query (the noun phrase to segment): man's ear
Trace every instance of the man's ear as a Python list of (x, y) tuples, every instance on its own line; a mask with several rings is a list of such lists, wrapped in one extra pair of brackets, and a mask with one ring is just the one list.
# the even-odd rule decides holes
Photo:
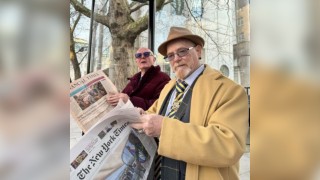
[(199, 57), (201, 57), (202, 47), (199, 45), (197, 45), (195, 49), (196, 49), (196, 53), (197, 52)]

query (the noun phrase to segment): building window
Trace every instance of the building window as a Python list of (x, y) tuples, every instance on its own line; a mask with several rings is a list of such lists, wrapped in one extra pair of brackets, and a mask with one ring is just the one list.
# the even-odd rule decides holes
[(237, 36), (237, 40), (238, 42), (242, 42), (245, 41), (245, 37), (243, 32), (241, 33)]
[(229, 77), (229, 69), (226, 65), (222, 65), (220, 68), (221, 73), (225, 76), (228, 77)]
[(237, 26), (242, 26), (243, 24), (243, 17), (241, 17), (237, 19)]
[(173, 0), (172, 4), (171, 2), (170, 4), (171, 4), (173, 8), (172, 11), (173, 9), (172, 13), (176, 15), (183, 15), (183, 11), (184, 11), (185, 4), (184, 0)]

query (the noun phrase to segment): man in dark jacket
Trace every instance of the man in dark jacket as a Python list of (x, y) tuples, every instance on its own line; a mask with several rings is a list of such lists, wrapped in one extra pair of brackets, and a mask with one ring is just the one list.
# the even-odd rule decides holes
[(146, 110), (152, 105), (154, 101), (158, 99), (161, 91), (166, 84), (170, 81), (170, 77), (168, 75), (161, 71), (159, 66), (154, 66), (155, 58), (151, 50), (147, 48), (143, 48), (138, 49), (137, 53), (135, 55), (137, 65), (141, 72), (139, 72), (129, 79), (130, 81), (121, 93), (119, 93), (108, 96), (107, 102), (114, 106), (117, 105), (120, 98), (126, 103), (129, 98), (135, 107), (139, 107)]

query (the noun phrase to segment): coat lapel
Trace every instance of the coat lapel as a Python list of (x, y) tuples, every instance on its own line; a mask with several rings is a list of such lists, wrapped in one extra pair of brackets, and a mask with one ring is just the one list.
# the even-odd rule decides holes
[(217, 72), (217, 71), (210, 68), (210, 67), (206, 66), (206, 68), (202, 76), (200, 76), (194, 87), (191, 101), (190, 118), (190, 123), (198, 125), (206, 125), (206, 121), (208, 114), (209, 108), (211, 107), (213, 99), (214, 96), (221, 85), (221, 82), (215, 80), (222, 76), (221, 73)]
[[(200, 125), (205, 125), (205, 121), (208, 115), (208, 111), (211, 105), (214, 96), (218, 89), (221, 85), (221, 82), (217, 81), (218, 78), (222, 76), (222, 74), (208, 66), (206, 66), (204, 71), (197, 81), (193, 89), (193, 93), (191, 101), (190, 118), (190, 123)], [(169, 95), (170, 91), (175, 85), (176, 79), (172, 79), (163, 89), (158, 100), (159, 106), (158, 104), (157, 112), (155, 113), (159, 114), (161, 108), (165, 102), (165, 98)], [(197, 115), (201, 114), (201, 116), (200, 117)]]

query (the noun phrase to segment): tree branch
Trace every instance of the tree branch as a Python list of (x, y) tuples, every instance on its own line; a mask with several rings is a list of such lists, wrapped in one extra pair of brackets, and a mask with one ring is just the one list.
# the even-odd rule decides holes
[[(91, 18), (91, 10), (86, 7), (82, 4), (76, 0), (70, 0), (70, 1), (72, 5), (75, 9), (77, 11), (81, 13), (82, 14), (83, 14), (89, 18)], [(104, 25), (108, 27), (110, 26), (109, 23), (109, 18), (106, 17), (108, 16), (101, 15), (97, 13), (94, 13), (94, 19), (95, 21)]]
[[(145, 16), (141, 17), (137, 20), (129, 24), (128, 25), (125, 32), (127, 34), (130, 36), (131, 35), (133, 36), (138, 35), (142, 32), (146, 30), (148, 27), (148, 17), (150, 16), (146, 15), (143, 15)], [(130, 33), (128, 32), (130, 29)]]
[(172, 0), (170, 0), (166, 2), (162, 5), (165, 6), (165, 5), (170, 3), (174, 1)]
[(165, 4), (165, 1), (167, 0), (156, 0), (156, 11), (158, 11), (162, 9)]
[(209, 35), (199, 23), (194, 16), (193, 13), (192, 13), (187, 1), (185, 0), (185, 2), (189, 12), (198, 26), (202, 29), (200, 30), (203, 30), (205, 33), (212, 41), (216, 46), (217, 52), (218, 50), (218, 54), (217, 56), (221, 53), (220, 50), (220, 48), (216, 41), (210, 36), (212, 35)]
[(81, 16), (81, 13), (79, 13), (71, 29), (71, 33), (73, 34), (75, 29), (77, 25), (80, 20)]
[(131, 8), (135, 5), (139, 3), (134, 1), (130, 3), (129, 8)]
[[(144, 31), (148, 28), (148, 19), (149, 15), (147, 12), (145, 15), (139, 18), (135, 21), (129, 24), (126, 29), (130, 29), (131, 33), (133, 33), (137, 35)], [(161, 10), (164, 6), (165, 5), (171, 2), (172, 2), (172, 0), (165, 2), (167, 0), (157, 0), (156, 3), (156, 11), (157, 11)], [(142, 5), (147, 4), (149, 3), (143, 3)], [(127, 32), (126, 32), (124, 33), (129, 33)], [(139, 6), (141, 7), (143, 6)]]
[[(157, 0), (156, 3), (156, 11), (158, 11), (162, 9), (165, 5), (170, 3), (174, 1), (172, 0), (170, 0), (166, 2), (165, 0)], [(133, 4), (133, 3), (130, 4), (130, 8), (131, 8), (133, 9), (130, 9), (130, 14), (136, 11), (142, 7), (149, 4), (148, 2), (144, 3), (141, 3), (137, 6), (134, 8), (132, 8), (134, 5), (138, 3)]]
[(79, 61), (78, 65), (82, 65), (81, 64), (85, 58), (88, 54), (87, 52), (82, 58), (80, 62)]
[(139, 5), (132, 9), (130, 9), (130, 14), (138, 10), (142, 7), (146, 5), (148, 5), (148, 3), (141, 3), (143, 4), (139, 4)]

